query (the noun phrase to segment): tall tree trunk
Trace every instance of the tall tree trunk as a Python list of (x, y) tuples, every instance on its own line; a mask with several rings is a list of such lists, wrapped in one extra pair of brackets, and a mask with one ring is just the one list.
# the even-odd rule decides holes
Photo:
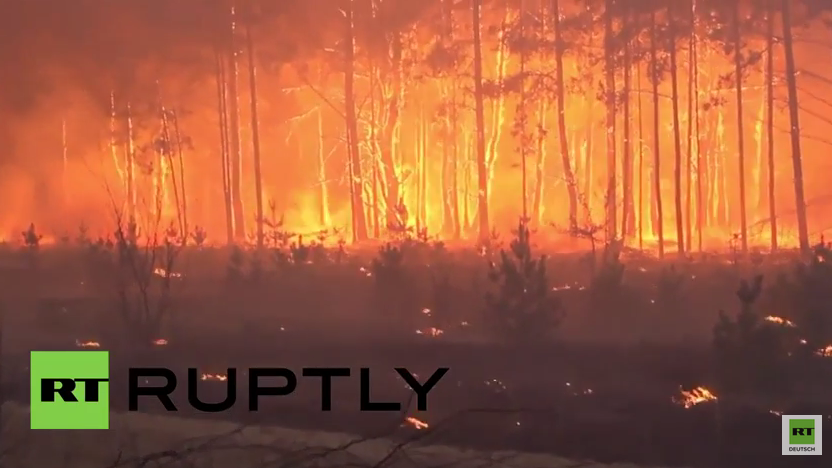
[(767, 0), (767, 35), (766, 72), (766, 91), (767, 113), (766, 119), (768, 179), (768, 206), (769, 210), (771, 251), (775, 251), (778, 247), (778, 237), (777, 216), (775, 194), (775, 174), (776, 176), (774, 153), (775, 148), (774, 141), (774, 86), (773, 51), (775, 44), (774, 16), (775, 12), (774, 0)]
[[(517, 134), (520, 140), (519, 146), (521, 161), (521, 192), (522, 222), (527, 224), (529, 220), (528, 205), (527, 174), (527, 126), (528, 114), (525, 83), (526, 64), (528, 56), (527, 50), (524, 46), (520, 52), (520, 68), (519, 72), (520, 82), (520, 93), (518, 114), (519, 120), (519, 128)], [(521, 40), (525, 40), (525, 23), (526, 19), (525, 0), (520, 0), (519, 16), (520, 20), (520, 30)]]
[(459, 193), (460, 188), (459, 186), (460, 168), (459, 160), (460, 156), (459, 145), (459, 141), (461, 137), (459, 133), (459, 112), (457, 98), (457, 90), (458, 84), (455, 76), (454, 80), (452, 93), (451, 134), (453, 139), (452, 172), (452, 190), (450, 195), (453, 215), (453, 234), (455, 239), (461, 238), (461, 227)]
[(248, 59), (251, 114), (251, 124), (254, 166), (254, 173), (256, 197), (256, 206), (257, 246), (259, 250), (264, 247), (264, 222), (261, 155), (258, 110), (257, 82), (256, 75), (256, 67), (254, 53), (254, 41), (251, 32), (251, 25), (246, 26), (246, 38)]
[(221, 160), (223, 197), (226, 217), (226, 236), (227, 244), (231, 245), (234, 241), (234, 230), (233, 211), (230, 180), (229, 147), (228, 115), (227, 108), (227, 86), (226, 77), (223, 60), (219, 49), (215, 52), (216, 66), (216, 75), (218, 99), (218, 115), (220, 134), (220, 152)]
[[(492, 189), (496, 167), (496, 162), (499, 156), (499, 144), (502, 139), (502, 131), (504, 127), (506, 110), (506, 92), (499, 92), (496, 98), (492, 100), (492, 109), (490, 123), (488, 128), (489, 136), (486, 148), (486, 166), (488, 171), (487, 182), (487, 193), (489, 206), (491, 201)], [(508, 70), (509, 54), (508, 42), (507, 38), (511, 9), (506, 5), (498, 36), (497, 54), (495, 67), (496, 71), (496, 83), (502, 88)]]
[(678, 252), (681, 256), (685, 253), (684, 218), (682, 192), (682, 159), (679, 112), (679, 100), (676, 43), (677, 35), (675, 21), (674, 9), (671, 5), (668, 9), (668, 21), (670, 32), (670, 40), (668, 46), (668, 50), (670, 61), (670, 70), (672, 93), (671, 99), (672, 101), (674, 148), (674, 192), (676, 231), (678, 247)]
[(631, 82), (631, 70), (632, 66), (631, 53), (632, 39), (630, 35), (631, 21), (629, 9), (623, 16), (625, 37), (623, 64), (624, 89), (623, 96), (623, 134), (622, 189), (623, 200), (622, 209), (622, 222), (621, 235), (622, 239), (627, 239), (633, 234), (634, 224), (633, 169), (631, 133), (631, 111), (630, 107), (632, 87)]
[(607, 185), (605, 205), (606, 211), (606, 236), (609, 241), (617, 238), (617, 172), (616, 149), (616, 92), (615, 71), (613, 17), (613, 0), (605, 0), (605, 10), (604, 14), (605, 22), (604, 50), (606, 124)]
[(242, 196), (242, 156), (240, 128), (239, 93), (239, 76), (237, 36), (237, 16), (236, 7), (232, 5), (230, 19), (230, 33), (229, 37), (230, 49), (228, 58), (230, 75), (227, 79), (228, 86), (229, 118), (230, 166), (231, 192), (233, 204), (234, 233), (237, 241), (244, 241), (246, 235), (244, 206)]
[(638, 232), (638, 241), (639, 249), (643, 251), (644, 245), (644, 224), (645, 220), (644, 213), (645, 208), (644, 197), (644, 152), (645, 146), (643, 112), (642, 89), (642, 73), (640, 65), (637, 68), (637, 82), (636, 87), (638, 91), (637, 96), (638, 128), (638, 139), (639, 143), (638, 160), (638, 212), (637, 216)]
[(388, 228), (401, 229), (406, 227), (408, 220), (399, 218), (399, 204), (403, 202), (401, 192), (401, 182), (397, 154), (399, 147), (398, 136), (399, 132), (401, 111), (404, 104), (403, 67), (402, 58), (402, 41), (401, 34), (397, 32), (392, 34), (390, 46), (390, 63), (393, 70), (390, 77), (390, 94), (386, 96), (387, 104), (387, 109), (381, 134), (380, 143), (381, 163), (383, 167), (387, 197), (386, 198), (386, 224)]
[(420, 178), (420, 204), (421, 210), (420, 215), (422, 222), (423, 229), (428, 229), (428, 173), (427, 156), (429, 151), (428, 136), (428, 126), (425, 115), (423, 103), (420, 107), (420, 132), (419, 136), (421, 141), (420, 144), (420, 164), (419, 168)]
[(565, 83), (563, 69), (564, 48), (560, 20), (559, 0), (552, 0), (552, 14), (555, 39), (555, 62), (556, 68), (555, 75), (556, 83), (557, 115), (558, 135), (560, 147), (560, 153), (568, 196), (569, 231), (574, 233), (577, 228), (578, 193), (575, 174), (572, 169), (567, 132), (565, 108)]
[(653, 118), (654, 139), (653, 143), (654, 147), (653, 153), (654, 159), (653, 169), (654, 187), (654, 200), (656, 211), (656, 218), (655, 228), (658, 240), (658, 250), (659, 258), (664, 258), (664, 227), (663, 212), (661, 192), (661, 154), (660, 150), (661, 146), (660, 131), (659, 93), (658, 88), (660, 77), (660, 70), (658, 62), (656, 14), (654, 10), (651, 14), (650, 26), (651, 36), (650, 43), (651, 65), (651, 77), (653, 96)]
[(688, 39), (688, 65), (687, 69), (688, 73), (687, 104), (687, 133), (686, 158), (686, 173), (685, 216), (684, 214), (685, 223), (686, 245), (689, 251), (693, 251), (693, 212), (694, 158), (693, 153), (694, 149), (693, 144), (694, 137), (693, 133), (694, 129), (694, 83), (696, 79), (695, 67), (694, 63), (696, 59), (695, 52), (695, 40), (696, 35), (695, 26), (695, 17), (694, 13), (695, 5), (695, 0), (691, 0), (691, 9), (688, 11), (691, 29)]
[(696, 0), (693, 0), (691, 12), (691, 58), (693, 65), (693, 103), (694, 113), (693, 117), (694, 121), (696, 164), (696, 223), (698, 252), (703, 252), (703, 229), (705, 210), (705, 202), (703, 196), (703, 181), (705, 173), (703, 166), (703, 160), (701, 146), (699, 84), (699, 66), (698, 43), (696, 32), (696, 11), (697, 5)]
[(481, 23), (480, 14), (482, 0), (473, 0), (472, 14), (474, 59), (474, 74), (476, 129), (476, 153), (478, 184), (478, 214), (479, 226), (478, 233), (480, 242), (485, 244), (490, 240), (488, 208), (488, 168), (486, 164), (484, 117), (484, 101), (482, 77)]
[(793, 40), (791, 26), (791, 0), (782, 0), (783, 46), (785, 50), (786, 68), (786, 79), (788, 88), (790, 124), (794, 186), (798, 227), (799, 247), (802, 252), (808, 252), (810, 247), (809, 243), (808, 226), (804, 188), (800, 135), (798, 94), (796, 80), (796, 69), (794, 57)]
[(126, 115), (127, 125), (127, 153), (126, 157), (127, 193), (127, 199), (128, 219), (130, 223), (136, 223), (136, 206), (137, 202), (136, 191), (136, 187), (135, 162), (136, 158), (134, 124), (131, 105), (128, 101), (126, 108), (127, 116)]
[(737, 2), (733, 9), (733, 19), (732, 23), (734, 36), (734, 67), (737, 111), (738, 165), (740, 216), (741, 227), (740, 238), (742, 252), (747, 252), (748, 248), (748, 241), (746, 195), (745, 157), (742, 90), (743, 78), (742, 55), (741, 56), (742, 44), (740, 21), (739, 2)]
[(317, 165), (319, 189), (319, 221), (322, 226), (328, 228), (331, 224), (331, 219), (329, 209), (329, 201), (326, 174), (326, 168), (324, 152), (324, 142), (323, 119), (322, 110), (319, 106), (317, 110), (317, 130), (318, 134), (317, 143)]
[(344, 88), (345, 94), (346, 121), (349, 145), (349, 160), (351, 176), (350, 183), (353, 189), (353, 218), (354, 222), (353, 239), (357, 241), (367, 240), (367, 229), (363, 191), (363, 179), (360, 159), (358, 125), (356, 111), (354, 87), (355, 42), (354, 31), (353, 0), (347, 2), (346, 15), (346, 40), (345, 44), (346, 60)]
[(370, 81), (369, 103), (370, 107), (370, 120), (369, 125), (370, 129), (369, 142), (371, 157), (372, 185), (371, 189), (372, 203), (372, 217), (373, 237), (377, 239), (381, 237), (381, 216), (379, 204), (379, 196), (380, 188), (379, 184), (380, 174), (380, 164), (377, 130), (378, 125), (376, 109), (376, 95), (378, 71), (371, 60), (369, 73)]
[(187, 242), (190, 231), (189, 227), (188, 212), (187, 183), (185, 157), (185, 150), (179, 124), (177, 111), (171, 110), (171, 117), (178, 156), (178, 162), (180, 178), (181, 210), (182, 224), (182, 239), (183, 245)]
[[(70, 193), (68, 167), (68, 154), (67, 131), (67, 127), (66, 118), (62, 118), (61, 125), (61, 160), (62, 164), (61, 169), (61, 202), (64, 209), (67, 209), (70, 205), (71, 200)], [(129, 188), (128, 186), (127, 197), (129, 206)]]

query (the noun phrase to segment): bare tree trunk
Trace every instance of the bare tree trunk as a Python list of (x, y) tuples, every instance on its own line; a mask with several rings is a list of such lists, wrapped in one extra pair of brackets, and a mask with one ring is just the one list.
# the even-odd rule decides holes
[(643, 114), (642, 93), (642, 82), (641, 78), (642, 74), (640, 64), (637, 68), (637, 82), (636, 87), (639, 91), (637, 95), (638, 129), (638, 139), (639, 143), (638, 162), (638, 217), (637, 221), (638, 225), (638, 241), (639, 249), (643, 251), (644, 245), (644, 223), (645, 219), (644, 214), (645, 205), (644, 200), (644, 150), (645, 146)]
[(732, 23), (734, 36), (734, 64), (737, 113), (738, 167), (740, 206), (740, 215), (741, 229), (740, 236), (742, 252), (747, 252), (748, 248), (747, 214), (746, 209), (746, 188), (745, 157), (742, 90), (743, 75), (741, 49), (742, 47), (742, 41), (740, 27), (740, 20), (739, 3), (738, 1), (733, 10), (733, 19)]
[(128, 101), (127, 106), (127, 214), (129, 222), (135, 224), (136, 220), (136, 137), (135, 130), (133, 126), (133, 110)]
[(613, 54), (614, 46), (613, 15), (612, 0), (605, 0), (605, 26), (604, 49), (606, 123), (607, 177), (607, 185), (605, 205), (606, 211), (606, 235), (608, 240), (617, 239), (617, 180), (616, 141), (616, 103), (615, 60)]
[(320, 106), (317, 111), (317, 126), (318, 136), (317, 153), (319, 193), (320, 210), (319, 219), (322, 226), (327, 227), (331, 226), (331, 219), (329, 209), (328, 186), (327, 188), (326, 170), (324, 150), (323, 116)]
[(259, 128), (258, 105), (256, 69), (254, 54), (254, 41), (251, 32), (251, 25), (246, 26), (246, 37), (250, 85), (251, 122), (256, 199), (256, 206), (257, 246), (259, 250), (264, 247), (264, 223), (261, 154)]
[(380, 200), (379, 193), (380, 189), (379, 185), (380, 173), (379, 165), (380, 165), (377, 129), (378, 125), (376, 107), (377, 69), (371, 61), (369, 73), (370, 79), (370, 129), (369, 144), (371, 156), (372, 186), (372, 215), (373, 237), (377, 239), (381, 236), (381, 217), (379, 204)]
[(775, 148), (774, 141), (774, 84), (773, 51), (775, 44), (774, 17), (775, 11), (774, 0), (768, 0), (767, 5), (767, 39), (766, 72), (767, 128), (767, 143), (768, 183), (768, 203), (770, 224), (771, 250), (775, 251), (778, 247), (778, 234), (775, 192), (775, 165), (774, 152)]
[(696, 0), (693, 0), (691, 12), (691, 58), (693, 65), (693, 94), (694, 122), (696, 157), (696, 224), (698, 252), (703, 252), (703, 229), (705, 210), (705, 201), (703, 197), (703, 180), (705, 176), (701, 146), (700, 116), (699, 111), (700, 104), (699, 97), (699, 67), (698, 42), (696, 34)]
[(453, 85), (452, 124), (453, 147), (452, 166), (452, 173), (453, 179), (451, 196), (451, 200), (453, 215), (453, 232), (455, 240), (461, 238), (461, 227), (459, 193), (460, 188), (459, 186), (460, 168), (459, 159), (460, 155), (459, 146), (459, 141), (461, 136), (459, 133), (459, 113), (457, 99), (457, 89), (458, 83), (455, 81)]
[(674, 142), (674, 192), (676, 231), (678, 247), (678, 253), (682, 256), (685, 252), (685, 246), (682, 192), (682, 159), (680, 130), (678, 81), (677, 62), (676, 41), (677, 35), (676, 30), (674, 10), (672, 6), (668, 8), (668, 21), (670, 32), (670, 42), (668, 47), (668, 51), (670, 60), (670, 69), (672, 93), (673, 130)]
[(566, 127), (565, 100), (565, 83), (563, 69), (564, 46), (561, 33), (559, 0), (552, 0), (552, 12), (555, 40), (555, 61), (556, 69), (555, 73), (557, 98), (558, 134), (561, 159), (567, 188), (569, 208), (569, 227), (571, 233), (577, 229), (577, 220), (578, 200), (576, 179), (570, 159), (568, 137)]
[(481, 243), (488, 243), (490, 239), (490, 229), (488, 209), (488, 168), (486, 164), (484, 117), (484, 100), (482, 78), (482, 54), (480, 13), (482, 0), (473, 0), (472, 16), (474, 49), (474, 74), (476, 129), (476, 153), (478, 184), (478, 216), (479, 224), (478, 235)]
[(182, 242), (187, 243), (189, 233), (188, 208), (187, 194), (186, 185), (187, 181), (185, 167), (185, 154), (182, 135), (179, 127), (178, 115), (175, 110), (171, 110), (171, 117), (177, 149), (180, 177), (181, 211), (182, 219)]
[(791, 6), (792, 0), (782, 0), (781, 6), (782, 10), (783, 35), (786, 63), (786, 78), (788, 89), (788, 98), (790, 120), (793, 172), (799, 242), (800, 250), (805, 253), (810, 249), (808, 230), (808, 226), (804, 188), (800, 135), (798, 94), (796, 80), (797, 69), (795, 65), (791, 24)]
[(655, 226), (658, 239), (658, 250), (659, 258), (664, 258), (663, 214), (661, 192), (661, 167), (660, 163), (661, 159), (660, 149), (661, 145), (660, 132), (659, 95), (658, 88), (660, 74), (658, 60), (656, 15), (654, 10), (651, 14), (651, 22), (650, 26), (651, 34), (650, 45), (653, 100), (653, 109), (654, 119), (653, 123), (654, 131), (654, 148), (653, 152), (654, 160), (653, 168), (654, 186), (654, 200), (657, 218)]
[[(527, 138), (526, 138), (528, 114), (525, 83), (525, 79), (527, 55), (527, 51), (525, 47), (520, 50), (520, 69), (519, 73), (520, 79), (519, 120), (519, 131), (517, 132), (520, 140), (521, 174), (521, 192), (522, 222), (526, 224), (529, 220), (528, 211), (527, 169)], [(520, 34), (522, 39), (525, 39), (525, 0), (520, 0)]]
[(244, 241), (246, 235), (244, 206), (242, 198), (242, 155), (240, 129), (239, 90), (239, 75), (237, 41), (236, 42), (237, 16), (236, 7), (232, 5), (230, 20), (230, 34), (229, 38), (230, 48), (228, 59), (230, 76), (227, 77), (228, 89), (229, 115), (230, 169), (231, 189), (234, 223), (234, 233), (237, 241)]
[(623, 119), (624, 133), (623, 137), (622, 188), (623, 201), (622, 208), (622, 222), (621, 235), (622, 239), (628, 239), (634, 232), (633, 170), (631, 132), (631, 110), (630, 105), (632, 88), (631, 81), (631, 70), (632, 66), (631, 53), (632, 41), (630, 29), (630, 10), (623, 15), (626, 43), (623, 48), (624, 52), (623, 63), (624, 86), (623, 109)]
[(350, 183), (353, 188), (353, 215), (354, 223), (353, 240), (358, 241), (367, 240), (367, 230), (363, 191), (363, 179), (360, 161), (358, 125), (356, 111), (354, 89), (354, 79), (355, 47), (353, 7), (353, 0), (349, 0), (346, 10), (346, 26), (347, 40), (345, 44), (346, 56), (345, 82), (344, 86), (346, 105), (346, 121), (350, 152), (349, 158), (352, 175)]
[(420, 105), (420, 124), (419, 128), (420, 148), (420, 163), (419, 167), (420, 181), (420, 185), (419, 189), (420, 195), (420, 206), (421, 210), (419, 214), (422, 222), (423, 229), (427, 229), (428, 197), (428, 168), (427, 164), (428, 144), (428, 128), (424, 111), (424, 105)]
[(693, 251), (693, 188), (694, 172), (693, 167), (694, 159), (693, 155), (694, 125), (694, 83), (696, 79), (696, 73), (694, 63), (696, 59), (695, 52), (695, 17), (694, 13), (695, 5), (695, 0), (692, 0), (688, 18), (691, 22), (691, 30), (688, 39), (688, 69), (687, 108), (687, 132), (686, 163), (685, 226), (686, 245), (689, 251)]
[(404, 104), (403, 67), (402, 58), (402, 41), (401, 34), (397, 32), (392, 35), (390, 47), (390, 58), (393, 71), (390, 77), (391, 92), (387, 98), (387, 109), (385, 121), (381, 134), (380, 150), (381, 154), (381, 163), (383, 167), (387, 197), (386, 198), (386, 227), (405, 227), (408, 220), (404, 219), (398, 219), (398, 205), (402, 203), (401, 186), (398, 159), (396, 155), (399, 147), (398, 137), (401, 111)]
[(227, 244), (231, 245), (234, 241), (234, 229), (233, 212), (230, 181), (228, 121), (227, 110), (226, 79), (224, 66), (220, 51), (218, 49), (215, 53), (216, 65), (216, 75), (218, 99), (218, 111), (221, 147), (220, 152), (222, 168), (222, 179), (223, 197), (226, 216), (226, 226)]
[[(62, 163), (62, 174), (61, 172), (62, 180), (62, 204), (65, 209), (69, 207), (70, 203), (69, 183), (68, 174), (68, 155), (67, 132), (67, 126), (66, 119), (63, 117), (61, 128), (61, 147), (62, 151), (61, 155)], [(128, 189), (128, 213), (129, 211), (129, 187)]]

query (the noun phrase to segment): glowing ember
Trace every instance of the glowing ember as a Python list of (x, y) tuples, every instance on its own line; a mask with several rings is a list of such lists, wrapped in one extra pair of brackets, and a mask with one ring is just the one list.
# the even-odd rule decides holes
[(768, 316), (763, 319), (769, 322), (781, 325), (788, 327), (795, 327), (794, 323), (788, 320), (781, 317), (775, 316)]
[(816, 352), (819, 356), (828, 357), (832, 357), (832, 345), (829, 345), (821, 349)]
[(86, 348), (100, 348), (100, 343), (95, 341), (84, 341), (76, 340), (75, 343), (77, 347)]
[(443, 334), (445, 332), (442, 330), (434, 327), (430, 327), (424, 330), (416, 330), (416, 334), (423, 335), (431, 337), (437, 337)]
[(204, 381), (225, 381), (229, 378), (226, 375), (222, 374), (203, 373), (201, 376), (201, 380)]
[(168, 340), (161, 338), (153, 341), (153, 345), (158, 346), (164, 346), (168, 345)]
[(428, 424), (414, 417), (406, 417), (405, 422), (406, 424), (411, 426), (419, 430), (428, 428), (429, 426)]
[(161, 277), (166, 278), (178, 278), (182, 276), (181, 273), (173, 272), (169, 272), (163, 268), (155, 268), (154, 270), (154, 274)]
[(690, 391), (681, 390), (681, 395), (678, 397), (674, 397), (673, 401), (678, 404), (682, 405), (687, 409), (704, 402), (713, 401), (717, 401), (717, 396), (712, 393), (709, 389), (700, 386)]

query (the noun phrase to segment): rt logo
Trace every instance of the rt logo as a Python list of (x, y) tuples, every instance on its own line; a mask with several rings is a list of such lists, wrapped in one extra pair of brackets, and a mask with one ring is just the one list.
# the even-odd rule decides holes
[(30, 429), (109, 429), (109, 357), (107, 351), (32, 351), (30, 358), (30, 398)]
[(823, 416), (817, 415), (782, 415), (782, 455), (822, 455), (822, 424)]

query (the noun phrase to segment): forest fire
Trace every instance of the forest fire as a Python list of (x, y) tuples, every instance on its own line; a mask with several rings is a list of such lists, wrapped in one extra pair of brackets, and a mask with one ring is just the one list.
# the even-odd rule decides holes
[[(99, 236), (113, 231), (107, 216), (92, 215), (110, 207), (114, 197), (145, 234), (169, 225), (186, 238), (207, 242), (264, 243), (270, 232), (324, 232), (354, 240), (391, 236), (409, 229), (450, 238), (486, 239), (493, 228), (506, 232), (521, 214), (539, 226), (560, 226), (545, 235), (555, 243), (605, 225), (606, 234), (653, 253), (715, 249), (807, 245), (808, 238), (829, 228), (822, 223), (831, 198), (823, 177), (829, 124), (827, 103), (818, 97), (831, 72), (816, 44), (828, 43), (829, 30), (810, 29), (817, 39), (794, 41), (783, 14), (820, 22), (817, 11), (733, 11), (728, 7), (656, 12), (634, 10), (631, 16), (605, 12), (601, 1), (588, 8), (581, 3), (544, 1), (481, 3), (475, 22), (468, 4), (434, 0), (406, 10), (395, 0), (352, 0), (347, 20), (331, 2), (281, 2), (285, 7), (258, 8), (259, 17), (251, 24), (247, 12), (184, 1), (169, 13), (178, 28), (164, 40), (144, 41), (160, 26), (143, 23), (139, 4), (110, 3), (85, 16), (88, 44), (66, 43), (73, 53), (54, 53), (58, 43), (32, 43), (29, 55), (48, 54), (62, 79), (54, 94), (75, 104), (59, 112), (45, 101), (15, 122), (15, 157), (37, 166), (37, 177), (4, 172), (4, 196), (23, 201), (27, 192), (44, 192), (37, 202), (19, 203), (0, 220), (3, 232), (13, 233), (32, 221), (50, 238), (74, 232), (83, 221)], [(108, 43), (112, 26), (126, 32), (118, 57), (156, 57), (159, 67), (143, 62), (118, 61), (88, 45)], [(211, 17), (207, 30), (188, 29), (175, 15)], [(188, 66), (175, 58), (201, 48), (207, 62)], [(122, 70), (137, 70), (133, 85), (94, 78), (120, 76)], [(726, 33), (734, 17), (744, 19), (737, 37)], [(322, 52), (349, 57), (345, 68)], [(355, 38), (348, 48), (341, 43), (341, 28)], [(56, 153), (55, 163), (25, 156)], [(296, 29), (314, 18), (319, 27), (301, 32)], [(68, 24), (54, 26), (53, 35), (69, 34)], [(205, 36), (229, 38), (220, 49)], [(80, 54), (90, 58), (83, 70), (73, 58)], [(99, 18), (125, 18), (117, 27)], [(731, 50), (739, 42), (746, 63)], [(256, 68), (282, 71), (256, 76)], [(670, 41), (656, 41), (657, 33), (674, 38)], [(281, 29), (281, 41), (270, 35)]]

